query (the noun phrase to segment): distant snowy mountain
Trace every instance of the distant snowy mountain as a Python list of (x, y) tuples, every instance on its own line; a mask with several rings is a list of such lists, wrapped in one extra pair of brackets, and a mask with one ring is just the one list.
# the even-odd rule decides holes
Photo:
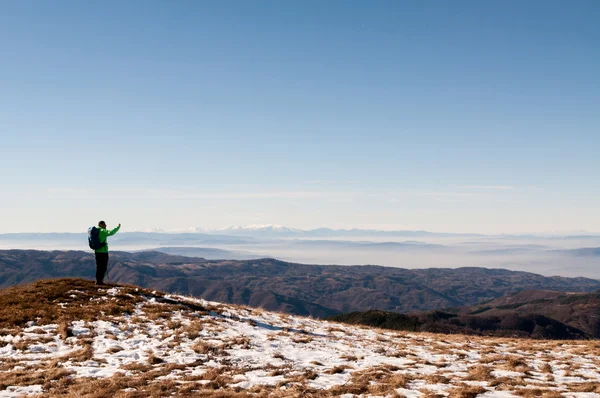
[[(365, 229), (342, 229), (320, 228), (306, 230), (288, 227), (283, 225), (275, 224), (270, 224), (262, 225), (256, 224), (254, 225), (239, 225), (213, 230), (206, 230), (206, 233), (263, 237), (284, 237), (293, 238), (297, 237), (308, 238), (347, 237), (413, 237), (436, 236), (449, 236), (454, 234), (436, 233), (425, 231), (388, 231)], [(455, 234), (455, 236), (477, 236), (470, 234)]]
[(558, 236), (534, 235), (513, 235), (509, 234), (495, 235), (488, 235), (469, 233), (456, 233), (434, 232), (422, 230), (383, 230), (354, 228), (350, 229), (336, 229), (323, 227), (314, 229), (299, 229), (277, 224), (254, 224), (250, 225), (235, 225), (223, 228), (207, 228), (195, 226), (175, 229), (166, 229), (158, 227), (148, 227), (134, 232), (163, 233), (173, 234), (182, 233), (197, 233), (215, 235), (250, 236), (258, 238), (264, 237), (273, 238), (360, 238), (444, 238), (448, 237), (471, 238), (525, 239), (554, 239), (567, 240), (582, 239), (586, 240), (599, 239), (600, 235), (593, 234), (574, 236), (570, 235)]
[(167, 232), (171, 233), (211, 233), (213, 230), (205, 228), (193, 226), (189, 226), (189, 227), (177, 229), (172, 229)]
[(237, 234), (241, 233), (245, 234), (250, 233), (250, 234), (259, 233), (266, 233), (286, 235), (287, 234), (304, 234), (305, 231), (298, 229), (291, 228), (281, 225), (274, 224), (270, 224), (262, 225), (255, 224), (246, 226), (238, 225), (216, 230), (215, 232), (219, 233), (232, 234)]
[(472, 234), (463, 234), (441, 233), (418, 230), (395, 230), (353, 229), (344, 229), (320, 228), (306, 230), (294, 228), (276, 224), (268, 224), (266, 225), (240, 225), (214, 230), (209, 230), (205, 233), (254, 236), (259, 237), (263, 236), (276, 237), (301, 237), (305, 238), (350, 237), (440, 237), (447, 237), (451, 236), (458, 237), (479, 237), (484, 235)]
[(136, 230), (130, 232), (154, 233), (168, 233), (172, 234), (181, 233), (207, 233), (214, 232), (214, 230), (199, 227), (191, 226), (183, 228), (170, 229), (166, 229), (159, 227), (148, 227)]
[(213, 229), (194, 226), (184, 227), (186, 228), (167, 229), (156, 227), (149, 227), (134, 231), (136, 232), (157, 233), (169, 233), (173, 234), (180, 233), (199, 233), (219, 235), (238, 235), (242, 234), (246, 235), (265, 234), (284, 235), (305, 234), (307, 231), (287, 227), (282, 225), (270, 224), (265, 224), (261, 225), (257, 224), (251, 225), (236, 225), (223, 228)]
[(157, 227), (147, 227), (149, 228), (144, 228), (139, 230), (134, 232), (154, 233), (164, 233), (165, 231), (164, 229)]

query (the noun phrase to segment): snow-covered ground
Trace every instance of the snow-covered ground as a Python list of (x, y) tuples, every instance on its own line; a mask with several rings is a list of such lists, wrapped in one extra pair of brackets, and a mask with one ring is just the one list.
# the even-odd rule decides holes
[(65, 325), (28, 323), (25, 327), (0, 330), (0, 398), (27, 395), (59, 396), (69, 393), (73, 396), (207, 396), (223, 392), (235, 395), (319, 396), (494, 397), (532, 396), (557, 397), (600, 397), (600, 341), (543, 341), (397, 332), (347, 325), (170, 295), (149, 295), (132, 287), (106, 287), (98, 296), (79, 290), (70, 291), (71, 301), (56, 304), (64, 309), (97, 301), (118, 304), (126, 297), (141, 296), (133, 313), (112, 315), (100, 312), (93, 321), (74, 320)]

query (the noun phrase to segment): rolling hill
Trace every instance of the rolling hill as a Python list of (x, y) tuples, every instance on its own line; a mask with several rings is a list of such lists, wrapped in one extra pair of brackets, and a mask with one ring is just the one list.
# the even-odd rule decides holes
[[(600, 289), (600, 281), (582, 278), (546, 277), (530, 273), (510, 271), (500, 269), (470, 268), (447, 269), (441, 268), (419, 269), (407, 269), (373, 266), (345, 266), (292, 264), (271, 259), (240, 261), (221, 261), (170, 255), (158, 252), (142, 252), (138, 253), (114, 252), (111, 256), (109, 275), (111, 281), (134, 284), (163, 291), (200, 297), (215, 301), (246, 305), (295, 314), (323, 317), (344, 313), (374, 309), (404, 313), (473, 305), (525, 290), (550, 290), (574, 292), (588, 292)], [(90, 252), (64, 251), (0, 250), (0, 288), (47, 278), (66, 277), (93, 277), (95, 268), (94, 259)]]
[(420, 313), (402, 314), (380, 311), (355, 312), (331, 317), (332, 320), (399, 330), (421, 331), (486, 335), (531, 337), (541, 339), (600, 339), (600, 291), (589, 293), (572, 293), (529, 290), (499, 298), (482, 304)]

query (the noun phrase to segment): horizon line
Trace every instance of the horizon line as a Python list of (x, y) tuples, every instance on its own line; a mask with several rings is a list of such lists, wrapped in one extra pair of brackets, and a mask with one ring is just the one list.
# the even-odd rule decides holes
[[(320, 227), (307, 229), (290, 227), (277, 224), (267, 224), (261, 225), (252, 224), (248, 225), (233, 225), (222, 228), (212, 228), (194, 227), (167, 229), (155, 227), (136, 229), (125, 231), (121, 231), (121, 233), (146, 233), (151, 234), (155, 233), (174, 234), (194, 234), (229, 233), (234, 236), (236, 232), (255, 232), (260, 233), (262, 228), (267, 228), (272, 227), (286, 229), (280, 233), (308, 233), (320, 230), (328, 230), (334, 232), (355, 232), (376, 233), (421, 233), (451, 235), (461, 236), (466, 235), (488, 237), (519, 236), (553, 237), (568, 236), (600, 236), (600, 232), (588, 231), (548, 231), (526, 232), (508, 232), (492, 233), (470, 232), (456, 232), (438, 231), (422, 229), (385, 229), (363, 228), (342, 228)], [(87, 233), (87, 228), (81, 231), (51, 231), (47, 232), (33, 231), (9, 232), (0, 232), (0, 236), (5, 235), (44, 234), (82, 234)]]

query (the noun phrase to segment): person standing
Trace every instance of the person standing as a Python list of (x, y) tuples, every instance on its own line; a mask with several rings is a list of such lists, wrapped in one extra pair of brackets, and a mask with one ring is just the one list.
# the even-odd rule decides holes
[(111, 230), (107, 230), (107, 224), (103, 221), (98, 222), (98, 236), (100, 243), (104, 243), (100, 248), (95, 250), (96, 270), (96, 285), (104, 285), (104, 278), (107, 270), (109, 258), (109, 254), (108, 247), (107, 238), (115, 234), (119, 231), (121, 225), (119, 222), (118, 226)]

